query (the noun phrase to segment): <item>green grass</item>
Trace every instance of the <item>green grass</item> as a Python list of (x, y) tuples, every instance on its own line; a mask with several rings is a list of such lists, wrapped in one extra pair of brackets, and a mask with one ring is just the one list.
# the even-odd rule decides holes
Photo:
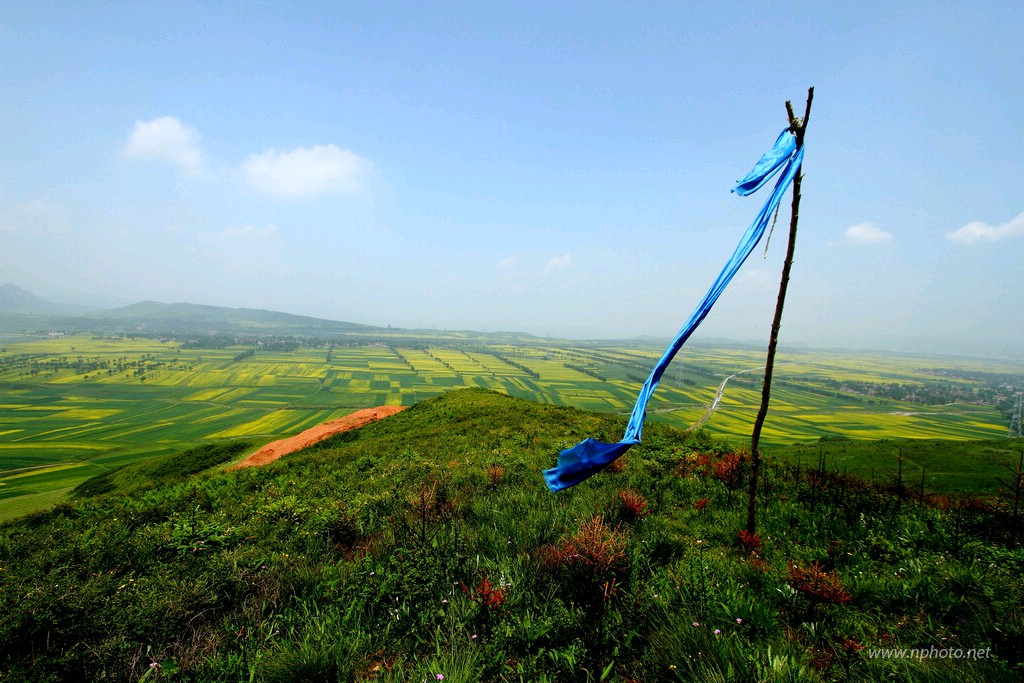
[[(524, 401), (490, 391), (454, 391), (261, 468), (185, 476), (208, 462), (204, 450), (164, 459), (147, 472), (170, 477), (156, 487), (118, 479), (112, 491), (71, 501), (0, 528), (0, 678), (23, 681), (121, 680), (394, 681), (578, 681), (1014, 681), (1024, 675), (1024, 553), (1005, 510), (924, 507), (855, 481), (832, 475), (812, 491), (802, 470), (770, 460), (759, 505), (759, 536), (747, 551), (737, 537), (746, 513), (744, 496), (728, 487), (726, 443), (652, 423), (619, 472), (606, 471), (559, 495), (547, 492), (539, 470), (552, 465), (557, 451), (589, 436), (614, 439), (623, 427), (623, 417)], [(873, 649), (933, 647), (985, 650), (985, 659), (872, 659)]]
[(188, 477), (233, 460), (251, 448), (253, 444), (248, 441), (235, 441), (225, 443), (202, 445), (183, 452), (124, 465), (88, 479), (74, 489), (72, 495), (79, 498), (94, 497), (112, 493), (125, 494), (178, 482)]
[(903, 457), (902, 474), (904, 487), (915, 492), (919, 491), (923, 477), (925, 494), (935, 492), (963, 496), (996, 496), (1001, 488), (999, 479), (1007, 480), (1018, 464), (1024, 448), (1024, 439), (1008, 439), (973, 441), (929, 440), (884, 440), (874, 441), (846, 439), (823, 440), (816, 444), (804, 444), (766, 449), (767, 454), (790, 463), (799, 463), (806, 468), (817, 467), (820, 458), (827, 469), (881, 482), (895, 482), (899, 473), (899, 457)]

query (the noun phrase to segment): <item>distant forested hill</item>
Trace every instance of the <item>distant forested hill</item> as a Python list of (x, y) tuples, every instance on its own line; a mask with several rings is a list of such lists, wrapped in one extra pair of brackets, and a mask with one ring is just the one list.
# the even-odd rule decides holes
[(350, 333), (370, 333), (381, 328), (348, 322), (329, 320), (274, 311), (242, 308), (233, 308), (187, 303), (166, 303), (146, 301), (111, 310), (83, 313), (61, 312), (61, 308), (12, 285), (5, 285), (0, 292), (0, 331), (20, 332), (24, 331), (109, 334), (182, 334), (195, 333), (228, 335), (233, 334), (258, 334), (322, 336)]
[(60, 307), (28, 291), (10, 283), (0, 285), (0, 313), (50, 313), (58, 311)]

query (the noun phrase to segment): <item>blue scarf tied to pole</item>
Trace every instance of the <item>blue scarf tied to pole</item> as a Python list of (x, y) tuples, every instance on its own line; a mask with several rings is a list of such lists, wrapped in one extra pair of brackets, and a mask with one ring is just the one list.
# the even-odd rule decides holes
[(740, 241), (728, 262), (659, 360), (641, 389), (622, 440), (608, 445), (591, 437), (559, 454), (557, 467), (543, 472), (550, 491), (556, 492), (580, 483), (599, 471), (622, 455), (633, 445), (640, 443), (647, 405), (667, 367), (685, 342), (706, 317), (715, 303), (762, 237), (785, 192), (800, 169), (804, 152), (803, 147), (797, 148), (795, 135), (786, 128), (779, 136), (773, 148), (764, 154), (750, 173), (739, 181), (733, 191), (744, 197), (760, 189), (780, 168), (784, 169), (766, 202)]

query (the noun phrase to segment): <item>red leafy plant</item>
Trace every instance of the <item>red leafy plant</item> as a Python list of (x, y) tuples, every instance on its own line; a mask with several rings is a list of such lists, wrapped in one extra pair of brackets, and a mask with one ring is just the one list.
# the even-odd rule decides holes
[(486, 475), (488, 482), (488, 487), (493, 490), (502, 482), (505, 476), (505, 469), (502, 465), (493, 463), (486, 466)]
[(619, 503), (619, 518), (625, 522), (631, 522), (644, 516), (649, 512), (647, 499), (640, 493), (630, 488), (626, 488), (618, 491)]
[(461, 589), (471, 600), (479, 606), (473, 618), (475, 629), (484, 637), (488, 637), (492, 632), (494, 620), (500, 616), (508, 596), (508, 586), (504, 580), (504, 576), (499, 584), (492, 583), (487, 575), (483, 574), (479, 584), (469, 589), (464, 582)]
[(576, 534), (565, 541), (563, 545), (564, 552), (574, 560), (590, 567), (602, 574), (611, 572), (622, 567), (626, 556), (627, 540), (625, 533), (606, 524), (602, 517), (596, 516), (581, 524)]
[(615, 474), (619, 474), (625, 471), (626, 467), (626, 461), (625, 457), (620, 457), (611, 462), (605, 467), (605, 471)]
[(819, 563), (815, 562), (807, 567), (803, 567), (796, 564), (790, 565), (789, 580), (793, 588), (810, 601), (812, 606), (819, 603), (842, 604), (850, 602), (852, 597), (843, 584), (838, 576), (825, 570)]
[(625, 533), (607, 524), (600, 515), (581, 521), (575, 533), (557, 544), (542, 547), (540, 552), (542, 565), (548, 569), (573, 568), (585, 569), (586, 576), (604, 581), (625, 568), (628, 543)]
[(762, 547), (762, 540), (758, 534), (749, 532), (747, 529), (743, 529), (738, 534), (738, 538), (740, 543), (748, 554), (758, 554)]
[(490, 578), (485, 575), (482, 579), (480, 584), (469, 590), (463, 582), (462, 589), (465, 594), (469, 595), (471, 600), (489, 609), (494, 609), (499, 608), (505, 603), (507, 596), (507, 587), (490, 583)]
[(723, 455), (694, 452), (682, 458), (675, 467), (675, 475), (681, 477), (686, 477), (693, 473), (714, 477), (718, 479), (731, 491), (736, 490), (742, 486), (745, 480), (744, 473), (744, 463), (750, 458), (746, 452), (742, 451)]
[(743, 463), (745, 459), (745, 454), (741, 453), (730, 453), (725, 455), (719, 460), (713, 463), (712, 468), (714, 476), (718, 479), (731, 491), (737, 490), (744, 483), (743, 470)]

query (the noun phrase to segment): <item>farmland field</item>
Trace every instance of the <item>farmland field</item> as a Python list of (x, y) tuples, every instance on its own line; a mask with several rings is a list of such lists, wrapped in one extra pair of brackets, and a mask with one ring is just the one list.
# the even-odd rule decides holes
[[(628, 415), (640, 386), (663, 349), (652, 345), (545, 341), (490, 343), (453, 337), (405, 346), (400, 336), (392, 342), (345, 346), (301, 346), (288, 350), (245, 345), (196, 349), (168, 339), (69, 337), (7, 340), (0, 342), (0, 519), (55, 503), (81, 481), (122, 464), (150, 456), (183, 450), (194, 444), (242, 438), (268, 441), (365, 407), (412, 404), (461, 387), (481, 387), (536, 401)], [(770, 414), (763, 437), (766, 446), (814, 442), (822, 437), (963, 439), (997, 439), (1007, 435), (1007, 415), (993, 400), (920, 403), (872, 393), (874, 386), (899, 385), (898, 394), (916, 387), (940, 387), (962, 397), (1003, 381), (1003, 402), (1024, 384), (1022, 363), (962, 359), (818, 352), (784, 352), (779, 355)], [(687, 429), (702, 420), (706, 432), (741, 443), (748, 437), (760, 398), (762, 351), (694, 346), (683, 351), (669, 369), (649, 405), (649, 418)], [(715, 412), (707, 413), (721, 383), (729, 377)]]

